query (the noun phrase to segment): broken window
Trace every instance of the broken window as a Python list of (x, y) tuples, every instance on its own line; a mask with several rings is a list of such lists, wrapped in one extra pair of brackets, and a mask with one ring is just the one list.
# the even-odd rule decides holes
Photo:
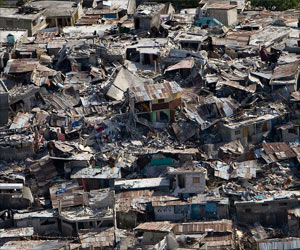
[(78, 225), (78, 229), (84, 229), (84, 223), (83, 222), (79, 222)]
[(241, 131), (240, 130), (236, 130), (235, 133), (235, 135), (240, 135)]
[(279, 202), (279, 206), (287, 206), (287, 202), (281, 202), (280, 204)]
[(200, 183), (200, 177), (193, 177), (193, 183)]
[(183, 175), (178, 175), (178, 182), (179, 188), (185, 188), (185, 176)]
[(150, 102), (143, 102), (139, 103), (136, 103), (135, 106), (135, 110), (136, 108), (135, 112), (137, 113), (150, 112), (151, 112), (150, 106)]
[(297, 134), (297, 132), (296, 128), (290, 128), (289, 130), (288, 128), (288, 133)]
[(256, 134), (264, 132), (263, 131), (263, 123), (260, 123), (256, 124)]
[(140, 19), (139, 18), (135, 18), (134, 21), (134, 23), (135, 29), (139, 29), (140, 27)]
[(174, 213), (177, 214), (187, 214), (189, 210), (189, 207), (187, 206), (174, 206)]
[(44, 226), (45, 225), (51, 225), (56, 224), (56, 221), (50, 220), (45, 220), (41, 222), (40, 225)]

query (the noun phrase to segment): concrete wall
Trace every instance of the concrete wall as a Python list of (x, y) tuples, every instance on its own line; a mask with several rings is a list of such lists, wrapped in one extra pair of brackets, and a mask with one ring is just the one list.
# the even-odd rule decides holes
[(287, 218), (287, 210), (297, 206), (300, 202), (296, 199), (287, 199), (283, 200), (277, 200), (269, 201), (258, 203), (239, 203), (235, 204), (236, 208), (237, 218), (239, 222), (244, 223), (252, 224), (255, 222), (260, 222), (263, 226), (278, 225), (285, 225), (288, 223)]
[(8, 121), (8, 94), (7, 92), (5, 93), (0, 93), (0, 126), (6, 125)]
[(44, 18), (41, 22), (39, 16), (36, 20), (36, 24), (34, 26), (33, 21), (34, 20), (19, 20), (16, 18), (10, 18), (0, 17), (0, 28), (22, 29), (24, 29), (28, 30), (28, 36), (32, 36), (34, 33), (40, 29), (45, 27), (46, 25), (46, 21)]
[(227, 127), (222, 125), (221, 126), (219, 131), (224, 141), (228, 141), (241, 140), (243, 144), (243, 142), (247, 141), (246, 142), (256, 143), (261, 141), (264, 133), (271, 130), (272, 128), (272, 123), (270, 119), (269, 121), (265, 121), (258, 123), (254, 124), (242, 125), (237, 128), (233, 129)]
[(56, 218), (25, 218), (27, 219), (15, 220), (15, 226), (19, 228), (26, 227), (34, 227), (34, 232), (39, 234), (43, 234), (48, 233), (51, 231), (58, 231), (58, 222)]
[(11, 159), (18, 160), (23, 160), (27, 157), (33, 156), (34, 152), (33, 142), (28, 142), (28, 144), (24, 145), (25, 144), (16, 145), (15, 147), (11, 146), (3, 147), (5, 146), (0, 146), (0, 160), (13, 160)]
[(117, 218), (118, 228), (123, 229), (133, 228), (137, 226), (137, 216), (136, 212), (132, 211), (127, 211), (129, 212), (117, 212), (116, 214)]
[[(197, 218), (193, 218), (191, 204), (188, 205), (176, 206), (177, 208), (176, 209), (174, 205), (170, 206), (154, 207), (154, 209), (155, 219), (159, 221), (181, 221), (190, 220), (194, 220)], [(214, 220), (215, 219), (225, 219), (229, 218), (229, 216), (228, 205), (224, 204), (216, 204), (216, 214), (212, 216)], [(205, 211), (205, 204), (194, 204), (194, 205), (203, 207), (201, 208), (199, 212), (197, 220), (205, 220), (212, 217)], [(178, 213), (178, 207), (180, 207), (180, 209), (181, 213)]]
[(142, 241), (142, 245), (152, 245), (157, 243), (163, 239), (166, 235), (168, 233), (160, 232), (144, 232)]
[(163, 207), (154, 207), (155, 219), (159, 221), (165, 221), (163, 220), (170, 221), (177, 221), (182, 220), (186, 217), (189, 217), (182, 214), (175, 214), (174, 211), (174, 206), (165, 206)]
[[(281, 140), (284, 142), (295, 142), (295, 139), (296, 141), (298, 137), (299, 139), (299, 131), (297, 127), (295, 130), (295, 133), (289, 133), (289, 130), (288, 129), (284, 130), (281, 130), (281, 134), (282, 138)], [(1, 110), (1, 106), (0, 108)]]
[[(185, 173), (180, 175), (184, 175), (185, 183), (185, 188), (181, 188), (179, 187), (178, 178), (179, 175), (176, 176), (176, 188), (174, 192), (177, 193), (189, 193), (193, 194), (193, 193), (197, 194), (202, 193), (205, 191), (206, 183), (205, 177), (205, 173), (200, 173), (194, 172), (196, 173)], [(200, 182), (198, 183), (194, 183), (194, 178), (200, 178)]]
[[(158, 29), (160, 27), (161, 23), (160, 14), (155, 14), (157, 15), (149, 16), (143, 16), (145, 17), (138, 16), (134, 17), (135, 22), (135, 29), (144, 30), (149, 30), (154, 27)], [(137, 18), (139, 21), (139, 27), (136, 26), (137, 21), (138, 23)]]
[(30, 202), (28, 199), (15, 197), (14, 198), (12, 194), (7, 194), (1, 193), (0, 196), (0, 209), (4, 210), (5, 209), (26, 209), (30, 206)]
[(208, 9), (208, 13), (209, 17), (211, 17), (215, 18), (225, 25), (228, 26), (235, 24), (237, 21), (237, 10), (238, 9), (234, 8), (229, 10), (219, 9)]

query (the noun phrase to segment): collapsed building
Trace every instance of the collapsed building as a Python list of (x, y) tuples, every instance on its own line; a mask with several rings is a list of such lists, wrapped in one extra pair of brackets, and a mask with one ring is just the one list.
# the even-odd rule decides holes
[(299, 105), (299, 10), (273, 11), (251, 9), (243, 0), (229, 1), (202, 0), (192, 8), (183, 8), (183, 3), (165, 3), (130, 1), (88, 1), (83, 2), (45, 1), (28, 2), (20, 7), (0, 7), (0, 16), (0, 151), (0, 249), (118, 249), (122, 250), (151, 249), (300, 249), (299, 206), (300, 120)]

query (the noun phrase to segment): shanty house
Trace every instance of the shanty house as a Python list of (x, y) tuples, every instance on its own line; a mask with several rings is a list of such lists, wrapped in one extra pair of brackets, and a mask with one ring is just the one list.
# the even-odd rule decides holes
[[(142, 239), (140, 244), (136, 246), (138, 250), (140, 246), (143, 250), (145, 246), (147, 250), (151, 246), (155, 245), (157, 247), (151, 247), (151, 249), (167, 249), (168, 244), (168, 240), (166, 240), (166, 237), (172, 237), (173, 235), (173, 229), (176, 225), (171, 223), (167, 221), (163, 222), (146, 222), (139, 225), (134, 229), (137, 232), (142, 234)], [(175, 246), (177, 245), (174, 240)]]
[(222, 124), (219, 131), (224, 141), (228, 141), (241, 140), (242, 144), (244, 145), (250, 142), (252, 143), (256, 143), (261, 141), (263, 137), (264, 133), (270, 132), (275, 125), (280, 123), (280, 118), (281, 120), (282, 114), (267, 114), (263, 115), (253, 118), (249, 118), (244, 120), (238, 121), (233, 121), (226, 123)]
[(220, 219), (224, 219), (228, 218), (229, 214), (229, 202), (228, 198), (215, 198), (203, 196), (198, 196), (200, 197), (190, 198), (185, 200), (171, 201), (161, 201), (151, 202), (154, 209), (155, 219), (159, 221), (168, 220), (172, 221), (195, 220)]
[[(202, 236), (201, 243), (204, 243), (203, 249), (207, 249), (211, 250), (216, 249), (233, 249), (233, 232), (232, 221), (230, 220), (222, 219), (224, 220), (196, 222), (181, 223), (177, 223), (174, 229), (177, 238), (183, 235), (188, 235), (191, 239), (195, 238), (196, 239)], [(185, 244), (188, 245), (188, 242)]]
[(36, 233), (41, 235), (50, 233), (57, 233), (58, 231), (58, 220), (56, 212), (52, 210), (42, 210), (44, 211), (29, 212), (19, 211), (13, 215), (14, 224), (17, 228), (32, 227), (33, 227), (35, 233)]
[(132, 116), (138, 120), (142, 118), (142, 119), (156, 123), (157, 122), (173, 122), (175, 115), (175, 109), (181, 105), (181, 89), (176, 82), (172, 82), (164, 81), (163, 83), (149, 84), (145, 84), (137, 87), (133, 86), (129, 89), (130, 99), (130, 107)]
[(279, 66), (274, 69), (274, 72), (270, 80), (270, 84), (272, 88), (272, 90), (276, 90), (279, 88), (285, 87), (291, 92), (297, 91), (299, 88), (299, 62), (297, 61), (295, 62)]

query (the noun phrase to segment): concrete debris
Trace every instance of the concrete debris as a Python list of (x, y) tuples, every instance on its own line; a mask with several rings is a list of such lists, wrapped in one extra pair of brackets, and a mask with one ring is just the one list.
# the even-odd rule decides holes
[(121, 250), (164, 249), (300, 249), (299, 171), (300, 157), (300, 88), (299, 80), (300, 28), (299, 10), (275, 11), (251, 7), (250, 0), (216, 0), (156, 2), (128, 0), (116, 0), (106, 1), (84, 0), (80, 1), (18, 1), (17, 7), (10, 2), (0, 10), (0, 249), (117, 249)]

